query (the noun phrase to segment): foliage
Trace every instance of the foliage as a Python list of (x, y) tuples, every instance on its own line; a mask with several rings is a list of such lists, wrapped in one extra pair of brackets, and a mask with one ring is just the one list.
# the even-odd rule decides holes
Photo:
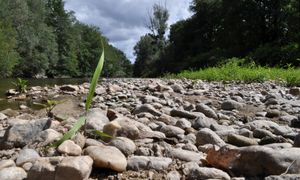
[(16, 82), (13, 82), (13, 84), (14, 84), (16, 88), (19, 93), (25, 93), (27, 88), (28, 82), (29, 81), (19, 78), (18, 77)]
[[(6, 1), (0, 0), (0, 77), (38, 77), (42, 75), (50, 77), (86, 77), (91, 76), (93, 69), (97, 64), (97, 59), (101, 54), (101, 50), (98, 45), (104, 37), (98, 28), (80, 23), (75, 17), (73, 12), (65, 10), (63, 0), (12, 0)], [(104, 44), (107, 51), (104, 76), (115, 77), (123, 77), (132, 75), (132, 66), (130, 62), (121, 51), (109, 44), (108, 40), (104, 40)]]
[(258, 82), (263, 82), (269, 80), (273, 80), (281, 83), (284, 82), (288, 86), (300, 86), (300, 69), (296, 69), (292, 67), (288, 67), (287, 69), (279, 68), (274, 67), (274, 68), (267, 67), (263, 67), (255, 64), (254, 62), (250, 63), (244, 63), (248, 61), (244, 59), (233, 58), (228, 60), (227, 59), (227, 63), (220, 65), (216, 67), (211, 67), (203, 69), (196, 71), (184, 71), (178, 74), (169, 74), (164, 77), (171, 78), (180, 78), (197, 79), (201, 79), (211, 81), (239, 81), (247, 83)]

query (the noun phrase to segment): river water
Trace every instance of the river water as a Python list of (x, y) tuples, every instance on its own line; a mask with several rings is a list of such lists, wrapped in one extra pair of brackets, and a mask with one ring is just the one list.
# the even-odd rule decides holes
[[(9, 100), (7, 99), (5, 94), (8, 89), (15, 88), (13, 84), (13, 82), (16, 82), (16, 79), (8, 78), (10, 79), (0, 79), (0, 111), (9, 108), (14, 109), (18, 109), (21, 104), (24, 104), (28, 106), (31, 106), (31, 101), (29, 101), (29, 100), (25, 102), (23, 101), (15, 101)], [(34, 86), (50, 86), (68, 84), (81, 84), (89, 81), (89, 79), (79, 78), (63, 78), (59, 79), (25, 79), (28, 80), (28, 85), (29, 87)]]

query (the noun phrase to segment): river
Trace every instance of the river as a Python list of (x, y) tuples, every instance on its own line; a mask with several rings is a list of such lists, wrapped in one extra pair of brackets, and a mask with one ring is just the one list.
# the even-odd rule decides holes
[[(5, 94), (8, 89), (15, 88), (13, 82), (16, 82), (16, 79), (8, 78), (10, 79), (0, 79), (0, 111), (9, 108), (14, 109), (18, 109), (21, 104), (26, 104), (24, 105), (31, 106), (31, 101), (29, 101), (29, 100), (25, 102), (19, 101), (15, 101), (9, 100), (7, 99)], [(81, 84), (84, 82), (88, 82), (88, 79), (80, 78), (63, 78), (59, 79), (25, 79), (28, 80), (28, 87), (35, 86), (50, 86), (68, 84)]]

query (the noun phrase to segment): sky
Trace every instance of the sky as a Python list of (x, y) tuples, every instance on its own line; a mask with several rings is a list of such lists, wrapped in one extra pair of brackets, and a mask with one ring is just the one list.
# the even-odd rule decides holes
[(149, 32), (147, 28), (148, 20), (154, 3), (166, 4), (167, 9), (169, 10), (170, 16), (168, 23), (169, 25), (174, 23), (179, 20), (185, 19), (191, 16), (191, 12), (189, 10), (189, 6), (192, 0), (66, 0), (65, 9), (74, 11), (77, 19), (82, 22), (93, 25), (98, 26), (103, 34), (109, 39), (111, 44), (124, 52), (129, 60), (134, 63), (135, 58), (133, 49), (136, 43), (139, 41), (140, 37)]

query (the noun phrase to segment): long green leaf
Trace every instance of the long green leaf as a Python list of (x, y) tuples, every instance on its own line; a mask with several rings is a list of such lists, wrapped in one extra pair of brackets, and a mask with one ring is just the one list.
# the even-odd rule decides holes
[(79, 119), (70, 130), (66, 133), (64, 135), (61, 139), (52, 145), (52, 146), (56, 147), (58, 146), (65, 141), (74, 137), (77, 131), (85, 124), (86, 118), (87, 117), (82, 116), (84, 117), (80, 117)]
[(99, 61), (95, 71), (89, 88), (89, 92), (87, 97), (85, 106), (85, 110), (88, 111), (91, 105), (92, 99), (94, 95), (94, 92), (102, 70), (104, 62), (104, 50), (103, 41), (102, 44), (103, 50)]

